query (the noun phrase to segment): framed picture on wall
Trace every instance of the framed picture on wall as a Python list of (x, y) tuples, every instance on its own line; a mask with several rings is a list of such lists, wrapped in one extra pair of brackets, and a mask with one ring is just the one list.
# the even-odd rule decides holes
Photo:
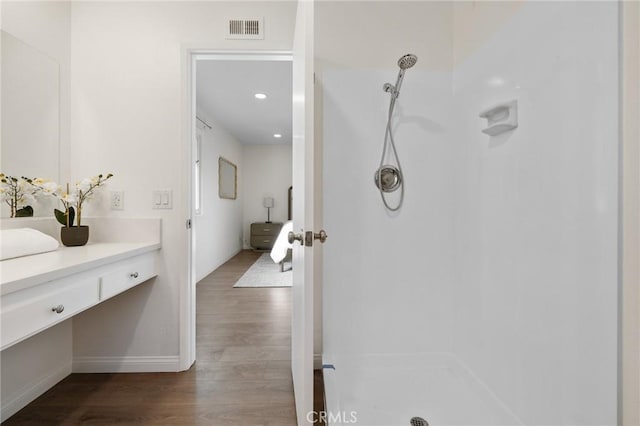
[(219, 198), (226, 199), (237, 199), (237, 166), (231, 162), (222, 157), (219, 157)]

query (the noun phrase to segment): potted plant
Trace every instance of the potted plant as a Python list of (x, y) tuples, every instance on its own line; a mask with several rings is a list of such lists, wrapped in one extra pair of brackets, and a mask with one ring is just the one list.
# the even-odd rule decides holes
[(17, 177), (6, 175), (0, 172), (0, 194), (1, 198), (10, 208), (10, 217), (28, 217), (33, 216), (33, 209), (29, 204), (35, 201), (35, 195), (38, 190), (32, 186), (32, 179), (25, 177)]
[(88, 242), (89, 234), (89, 227), (82, 224), (82, 212), (83, 204), (92, 197), (97, 189), (113, 176), (112, 174), (104, 175), (100, 174), (90, 178), (86, 178), (79, 182), (72, 189), (67, 183), (65, 192), (61, 186), (53, 182), (47, 182), (42, 179), (35, 179), (32, 181), (35, 186), (45, 193), (58, 199), (64, 207), (64, 211), (58, 209), (54, 209), (55, 217), (62, 226), (61, 231), (61, 241), (66, 246), (83, 246)]

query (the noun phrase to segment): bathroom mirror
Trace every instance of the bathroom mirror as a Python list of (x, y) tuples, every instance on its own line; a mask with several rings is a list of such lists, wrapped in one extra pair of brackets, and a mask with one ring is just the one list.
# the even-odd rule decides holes
[(219, 197), (225, 199), (237, 199), (237, 166), (222, 157), (219, 157)]
[[(0, 169), (3, 173), (13, 176), (40, 177), (58, 181), (60, 177), (59, 142), (59, 82), (60, 66), (55, 60), (4, 31), (0, 31), (1, 43), (1, 130)], [(3, 208), (1, 217), (9, 217), (8, 210)]]

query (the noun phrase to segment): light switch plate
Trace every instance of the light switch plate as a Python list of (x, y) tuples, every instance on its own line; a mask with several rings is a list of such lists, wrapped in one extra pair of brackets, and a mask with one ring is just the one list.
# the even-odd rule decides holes
[(152, 190), (152, 209), (173, 209), (172, 190)]

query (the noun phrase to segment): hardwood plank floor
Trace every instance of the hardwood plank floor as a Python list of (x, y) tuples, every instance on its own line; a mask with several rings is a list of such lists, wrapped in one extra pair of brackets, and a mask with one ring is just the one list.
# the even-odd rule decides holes
[(290, 361), (291, 288), (243, 288), (233, 289), (233, 285), (261, 254), (244, 250), (197, 284), (197, 363), (189, 370), (181, 373), (107, 374), (72, 374), (8, 420), (2, 425), (192, 425), (287, 426), (296, 424)]
[(326, 417), (320, 413), (326, 413), (326, 409), (325, 392), (324, 386), (323, 373), (321, 369), (317, 369), (319, 370), (314, 370), (314, 415), (313, 420), (316, 425), (321, 426), (326, 426)]

